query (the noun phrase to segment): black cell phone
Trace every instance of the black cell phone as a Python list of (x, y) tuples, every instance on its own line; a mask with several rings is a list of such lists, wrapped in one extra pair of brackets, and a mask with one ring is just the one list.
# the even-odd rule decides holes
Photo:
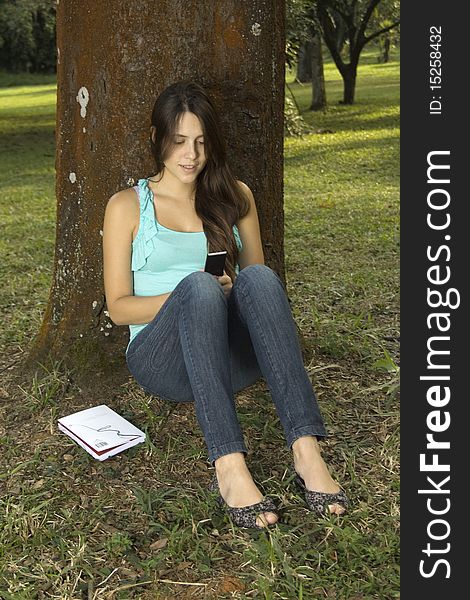
[(206, 259), (204, 271), (213, 274), (211, 275), (222, 276), (223, 274), (227, 252), (228, 251), (222, 251), (220, 252), (216, 252), (208, 253)]

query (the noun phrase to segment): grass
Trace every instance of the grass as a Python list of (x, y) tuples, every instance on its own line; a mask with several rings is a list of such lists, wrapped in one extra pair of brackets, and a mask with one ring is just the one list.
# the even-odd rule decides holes
[[(399, 597), (398, 281), (398, 82), (399, 62), (375, 65), (370, 54), (359, 69), (357, 103), (349, 107), (337, 104), (343, 88), (333, 64), (325, 65), (329, 108), (324, 114), (308, 112), (309, 87), (290, 82), (305, 119), (312, 129), (334, 132), (285, 139), (286, 266), (291, 307), (307, 343), (306, 363), (331, 437), (323, 445), (325, 456), (336, 478), (343, 483), (353, 503), (348, 517), (317, 519), (307, 512), (286, 468), (290, 460), (266, 386), (262, 382), (242, 392), (236, 400), (250, 453), (248, 462), (257, 481), (281, 503), (283, 523), (274, 531), (250, 533), (233, 527), (206, 490), (210, 477), (203, 441), (191, 405), (174, 406), (145, 394), (130, 380), (105, 396), (78, 388), (73, 375), (58, 364), (44, 365), (33, 379), (18, 382), (18, 367), (44, 311), (50, 281), (54, 240), (54, 82), (48, 79), (20, 80), (0, 73), (0, 180), (2, 309), (0, 411), (0, 598), (7, 600), (52, 599), (99, 599), (221, 598), (389, 600)], [(147, 442), (100, 464), (57, 430), (56, 417), (103, 401), (147, 432)]]
[(0, 202), (2, 234), (0, 241), (2, 294), (0, 302), (2, 322), (2, 332), (0, 342), (2, 354), (15, 354), (27, 347), (29, 341), (39, 326), (44, 309), (50, 283), (53, 255), (55, 208), (54, 196), (55, 180), (54, 160), (55, 154), (54, 134), (56, 85), (49, 77), (33, 77), (34, 85), (27, 84), (32, 76), (16, 76), (19, 80), (19, 86), (13, 86), (15, 76), (0, 73)]

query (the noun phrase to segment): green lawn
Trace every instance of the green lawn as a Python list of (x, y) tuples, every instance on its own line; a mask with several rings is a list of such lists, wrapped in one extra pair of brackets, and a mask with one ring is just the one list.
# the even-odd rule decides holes
[[(332, 132), (285, 139), (285, 232), (287, 280), (295, 318), (305, 338), (307, 366), (331, 437), (324, 443), (324, 454), (336, 478), (344, 485), (353, 504), (347, 517), (317, 519), (306, 511), (288, 469), (289, 459), (266, 385), (259, 383), (238, 396), (238, 408), (250, 451), (249, 463), (256, 478), (282, 505), (282, 524), (271, 532), (249, 533), (232, 527), (205, 490), (212, 476), (206, 464), (204, 444), (191, 405), (171, 406), (140, 391), (131, 380), (107, 398), (89, 397), (73, 381), (73, 375), (53, 365), (32, 380), (18, 382), (18, 367), (44, 312), (50, 281), (55, 232), (54, 169), (55, 85), (52, 79), (0, 75), (0, 183), (2, 310), (0, 408), (0, 599), (85, 599), (227, 598), (375, 600), (399, 599), (399, 432), (398, 428), (399, 260), (399, 61), (375, 65), (373, 53), (367, 54), (359, 71), (356, 105), (341, 106), (342, 85), (334, 64), (325, 65), (329, 108), (324, 114), (307, 112), (310, 89), (290, 81), (305, 120), (313, 129)], [(147, 442), (101, 464), (56, 430), (57, 416), (104, 401), (148, 433)]]

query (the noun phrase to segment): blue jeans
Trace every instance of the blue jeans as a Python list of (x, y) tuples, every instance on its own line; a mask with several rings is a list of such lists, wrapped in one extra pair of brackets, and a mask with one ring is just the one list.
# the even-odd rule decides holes
[(255, 264), (241, 270), (227, 299), (217, 279), (203, 271), (191, 273), (178, 284), (153, 320), (132, 341), (127, 352), (127, 363), (131, 373), (139, 385), (147, 392), (165, 399), (180, 402), (194, 401), (196, 414), (208, 449), (208, 458), (211, 463), (221, 456), (235, 452), (247, 453), (235, 407), (234, 394), (253, 383), (263, 376), (267, 383), (283, 428), (288, 448), (299, 437), (307, 435), (324, 437), (326, 433), (312, 386), (304, 367), (296, 329), (284, 287), (277, 274), (265, 265)]

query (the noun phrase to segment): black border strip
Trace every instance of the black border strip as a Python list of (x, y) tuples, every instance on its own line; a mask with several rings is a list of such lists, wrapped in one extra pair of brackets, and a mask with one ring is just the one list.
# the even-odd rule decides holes
[(469, 398), (465, 376), (470, 369), (466, 339), (469, 331), (467, 307), (469, 271), (468, 267), (470, 230), (466, 220), (470, 198), (464, 186), (467, 151), (463, 146), (468, 125), (464, 85), (468, 77), (466, 51), (469, 35), (464, 31), (465, 19), (454, 3), (430, 1), (424, 3), (403, 2), (401, 6), (401, 343), (401, 461), (402, 483), (401, 510), (401, 600), (424, 598), (430, 600), (466, 596), (466, 537), (469, 530), (466, 485), (470, 472), (469, 455), (465, 447)]

